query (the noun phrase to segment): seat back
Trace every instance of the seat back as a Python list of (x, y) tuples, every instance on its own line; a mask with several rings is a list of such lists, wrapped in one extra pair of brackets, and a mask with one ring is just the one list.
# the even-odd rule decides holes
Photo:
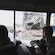
[(23, 44), (19, 44), (17, 48), (17, 54), (20, 55), (31, 55), (31, 53), (28, 48), (24, 45)]

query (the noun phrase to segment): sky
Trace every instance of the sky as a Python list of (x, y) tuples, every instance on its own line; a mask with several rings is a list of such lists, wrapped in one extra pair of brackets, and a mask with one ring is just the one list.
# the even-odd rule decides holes
[[(9, 11), (5, 10), (0, 10), (0, 23), (1, 25), (12, 26), (14, 22), (14, 11), (11, 11), (7, 10)], [(23, 22), (23, 12), (16, 12), (16, 23), (20, 24), (20, 26)]]
[(14, 21), (18, 24), (22, 25), (23, 24), (24, 12), (18, 11), (16, 11), (16, 21)]
[(8, 26), (6, 25), (12, 26), (14, 17), (14, 12), (13, 11), (1, 10), (0, 11), (0, 23), (1, 25), (5, 25)]

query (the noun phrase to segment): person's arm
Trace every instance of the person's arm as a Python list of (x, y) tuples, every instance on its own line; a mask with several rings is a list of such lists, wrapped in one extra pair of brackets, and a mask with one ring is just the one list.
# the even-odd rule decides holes
[(50, 46), (49, 51), (48, 49), (47, 55), (55, 55), (55, 44), (52, 44), (52, 46)]

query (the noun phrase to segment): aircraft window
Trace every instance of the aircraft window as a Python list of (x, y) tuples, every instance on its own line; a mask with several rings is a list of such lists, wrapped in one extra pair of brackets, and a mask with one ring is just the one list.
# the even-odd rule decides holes
[[(47, 17), (47, 13), (41, 13), (41, 12), (27, 12), (27, 11), (16, 11), (15, 14), (16, 15), (15, 19), (17, 20), (15, 21), (16, 32), (15, 33), (16, 35), (15, 35), (16, 40), (21, 40), (21, 42), (23, 42), (25, 44), (29, 45), (27, 42), (30, 42), (31, 40), (40, 40), (42, 38), (42, 29), (46, 25), (46, 17)], [(26, 42), (26, 43), (25, 42)]]
[(53, 30), (53, 36), (55, 36), (55, 13), (52, 13), (51, 16), (50, 22), (50, 26), (52, 26)]
[(14, 31), (14, 21), (13, 23), (14, 19), (14, 11), (8, 10), (0, 10), (0, 25), (5, 25), (6, 26), (8, 30), (8, 34), (9, 34), (8, 36), (12, 42), (13, 40), (14, 36), (13, 38), (14, 33), (13, 35)]

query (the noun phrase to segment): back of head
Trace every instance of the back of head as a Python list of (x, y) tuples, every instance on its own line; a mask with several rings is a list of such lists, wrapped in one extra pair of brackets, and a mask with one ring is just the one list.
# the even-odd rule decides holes
[(6, 27), (2, 25), (0, 25), (0, 38), (6, 38), (8, 35), (8, 31)]
[(2, 25), (0, 25), (0, 44), (8, 44), (9, 40), (10, 41), (8, 37), (8, 31), (6, 27)]
[(51, 26), (47, 26), (43, 28), (43, 30), (45, 33), (45, 35), (52, 36), (53, 32), (52, 27)]

